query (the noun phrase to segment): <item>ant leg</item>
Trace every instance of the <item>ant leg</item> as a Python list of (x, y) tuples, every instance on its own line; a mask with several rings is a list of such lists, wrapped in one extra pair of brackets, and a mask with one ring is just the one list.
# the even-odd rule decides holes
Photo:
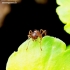
[[(28, 36), (28, 40), (29, 39), (31, 38), (29, 34)], [(26, 51), (28, 48), (28, 47), (27, 45)], [(28, 43), (28, 46), (29, 44), (30, 40)]]
[(34, 41), (34, 39), (31, 40)]
[(42, 50), (41, 45), (42, 37), (40, 39), (40, 48), (42, 52)]
[(44, 33), (46, 36), (46, 30), (40, 29), (40, 33), (43, 35)]
[(29, 30), (29, 35), (32, 34), (32, 30)]
[(46, 33), (47, 33), (45, 29), (42, 33), (43, 36), (43, 33), (46, 37)]
[(40, 48), (42, 52), (41, 43), (42, 39), (42, 35), (39, 36), (40, 40), (39, 42), (40, 44)]
[(28, 40), (29, 39), (32, 37), (30, 35), (26, 35), (28, 36)]
[(43, 31), (43, 29), (40, 29), (40, 33), (44, 32)]
[(46, 30), (40, 29), (40, 35), (41, 33), (40, 40), (40, 48), (42, 52), (41, 44), (42, 36), (44, 33), (46, 37)]

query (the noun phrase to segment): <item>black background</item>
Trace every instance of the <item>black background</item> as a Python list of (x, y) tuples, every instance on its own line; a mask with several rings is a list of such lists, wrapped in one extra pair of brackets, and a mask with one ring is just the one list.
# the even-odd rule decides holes
[(68, 41), (70, 38), (69, 34), (66, 33), (63, 29), (64, 24), (59, 20), (58, 15), (57, 15), (55, 10), (56, 10), (57, 5), (55, 0), (53, 1), (54, 0), (49, 0), (48, 3), (43, 5), (35, 3), (34, 1), (28, 0), (24, 0), (19, 4), (11, 5), (11, 11), (6, 17), (4, 21), (4, 25), (3, 26), (0, 30), (1, 40), (0, 38), (1, 42), (0, 43), (1, 57), (0, 56), (1, 60), (5, 63), (1, 65), (3, 66), (2, 69), (5, 68), (6, 63), (8, 58), (13, 51), (16, 51), (20, 44), (25, 41), (28, 37), (27, 37), (29, 30), (40, 29), (46, 29), (47, 31), (47, 33), (48, 35), (56, 37), (64, 41), (67, 45), (70, 44), (70, 42)]

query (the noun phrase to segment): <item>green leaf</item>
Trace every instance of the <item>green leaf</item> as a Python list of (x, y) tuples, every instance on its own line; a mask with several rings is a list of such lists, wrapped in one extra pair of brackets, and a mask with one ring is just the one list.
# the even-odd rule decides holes
[(67, 48), (67, 50), (70, 50), (70, 45), (68, 45)]
[[(59, 62), (61, 63), (59, 65), (61, 68), (59, 70), (70, 70), (70, 50), (67, 49), (64, 54), (62, 55), (62, 57), (61, 57)], [(62, 67), (61, 66), (62, 66)]]
[[(18, 51), (17, 52), (13, 52), (9, 58), (8, 59), (6, 67), (6, 70), (70, 70), (70, 50), (66, 50), (66, 44), (64, 42), (57, 38), (49, 36), (44, 36), (41, 41), (41, 44), (40, 41), (39, 37), (36, 41), (32, 41), (32, 39), (27, 40), (19, 46)], [(26, 49), (28, 45), (28, 49), (26, 51)], [(41, 50), (42, 47), (42, 52)]]
[(66, 5), (70, 4), (70, 0), (56, 0), (56, 3), (59, 5)]
[(70, 5), (65, 6), (67, 5), (64, 6), (60, 5), (62, 6), (58, 6), (56, 9), (56, 13), (57, 13), (59, 18), (62, 22), (62, 23), (66, 24), (70, 24)]
[(70, 0), (56, 0), (56, 3), (59, 5), (61, 5), (56, 8), (56, 12), (58, 15), (58, 16), (62, 23), (66, 24), (68, 24), (64, 26), (64, 30), (68, 33), (70, 34)]
[(70, 24), (66, 24), (64, 27), (64, 29), (69, 35), (70, 33)]

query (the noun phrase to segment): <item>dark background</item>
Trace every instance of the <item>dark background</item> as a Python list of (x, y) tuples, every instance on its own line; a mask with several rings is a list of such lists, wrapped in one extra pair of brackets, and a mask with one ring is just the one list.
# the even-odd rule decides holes
[[(27, 2), (27, 0), (23, 0), (20, 4), (11, 5), (11, 12), (6, 16), (3, 27), (0, 29), (0, 38), (1, 36), (0, 41), (1, 39), (0, 46), (0, 50), (2, 50), (1, 53), (1, 57), (0, 57), (5, 64), (1, 65), (3, 66), (2, 70), (6, 65), (6, 63), (8, 58), (13, 51), (16, 51), (20, 44), (25, 41), (28, 37), (27, 37), (29, 30), (40, 29), (46, 29), (47, 31), (47, 33), (48, 35), (56, 37), (62, 40), (68, 45), (70, 42), (68, 41), (70, 38), (70, 37), (63, 29), (64, 24), (62, 23), (61, 22), (58, 17), (58, 15), (57, 15), (55, 10), (56, 10), (57, 5), (55, 0), (54, 1), (50, 0), (48, 2), (48, 3), (43, 5), (39, 4), (38, 4), (33, 1), (28, 0)], [(4, 57), (6, 58), (3, 58)]]

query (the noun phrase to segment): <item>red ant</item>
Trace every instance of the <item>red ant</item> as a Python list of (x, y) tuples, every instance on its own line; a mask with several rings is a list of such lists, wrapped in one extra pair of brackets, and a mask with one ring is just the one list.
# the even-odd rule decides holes
[[(29, 39), (32, 38), (33, 41), (35, 40), (39, 37), (40, 38), (40, 41), (42, 40), (43, 34), (46, 35), (46, 30), (40, 29), (40, 31), (35, 29), (32, 33), (32, 30), (29, 30), (29, 34), (28, 34), (28, 37)], [(41, 45), (40, 48), (42, 50)], [(26, 50), (28, 49), (28, 46)], [(40, 43), (42, 43), (40, 42)]]

